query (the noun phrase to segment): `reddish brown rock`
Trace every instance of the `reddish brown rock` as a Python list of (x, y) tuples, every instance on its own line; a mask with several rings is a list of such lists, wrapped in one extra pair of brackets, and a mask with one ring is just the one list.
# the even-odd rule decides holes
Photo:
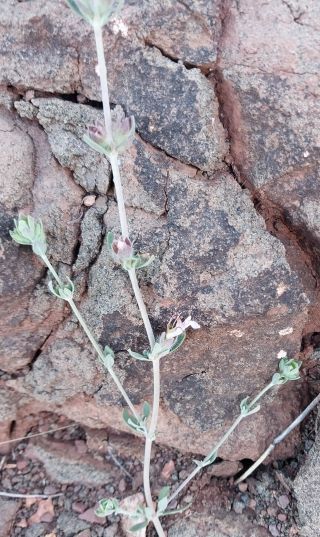
[[(313, 2), (304, 13), (295, 13), (298, 8), (272, 2), (267, 7), (251, 2), (230, 2), (230, 9), (219, 11), (216, 3), (202, 0), (175, 3), (167, 0), (160, 9), (157, 1), (127, 4), (121, 20), (104, 30), (110, 77), (111, 101), (136, 116), (138, 135), (129, 153), (121, 158), (130, 227), (137, 249), (156, 254), (156, 262), (138, 275), (156, 333), (163, 331), (172, 313), (192, 314), (203, 328), (189, 335), (183, 350), (162, 362), (162, 393), (158, 442), (205, 454), (238, 414), (240, 399), (261, 389), (276, 370), (278, 352), (283, 349), (293, 356), (298, 355), (314, 282), (300, 250), (296, 252), (300, 262), (294, 264), (279, 240), (268, 232), (247, 191), (239, 186), (225, 163), (232, 162), (265, 208), (262, 212), (270, 226), (281, 212), (282, 225), (290, 225), (310, 239), (317, 236), (316, 176), (317, 128), (314, 72), (318, 73), (311, 36)], [(62, 270), (77, 274), (77, 302), (100, 344), (111, 344), (116, 352), (116, 370), (136, 405), (152, 397), (151, 375), (144, 364), (133, 362), (124, 351), (129, 347), (140, 351), (147, 345), (140, 317), (126, 275), (112, 261), (103, 237), (106, 230), (120, 231), (113, 193), (108, 189), (109, 169), (104, 161), (86, 149), (81, 139), (85, 124), (101, 114), (94, 107), (59, 99), (39, 98), (39, 92), (61, 93), (76, 101), (76, 92), (97, 102), (100, 98), (92, 34), (86, 24), (70, 12), (63, 2), (35, 2), (8, 3), (0, 14), (0, 53), (4, 65), (0, 81), (17, 89), (2, 99), (8, 105), (17, 98), (16, 90), (28, 93), (15, 106), (19, 113), (4, 113), (6, 154), (2, 156), (10, 180), (3, 190), (6, 194), (3, 224), (7, 292), (4, 307), (8, 321), (4, 334), (7, 347), (3, 369), (12, 372), (30, 364), (20, 377), (6, 382), (8, 386), (32, 400), (37, 408), (50, 408), (95, 429), (109, 426), (125, 431), (121, 416), (123, 402), (88, 346), (88, 342), (61, 304), (47, 294), (44, 269), (26, 249), (16, 247), (7, 238), (13, 214), (28, 207), (43, 218), (48, 235), (51, 259)], [(273, 437), (298, 413), (301, 384), (284, 387), (267, 399), (260, 413), (247, 419), (220, 453), (230, 461), (257, 457)], [(76, 183), (100, 198), (87, 210), (82, 202), (85, 193)], [(295, 437), (290, 437), (277, 456), (291, 454)], [(11, 147), (21, 144), (21, 162)], [(214, 67), (214, 77), (205, 76)], [(225, 134), (230, 138), (230, 156)]]
[(241, 3), (231, 2), (231, 9), (227, 10), (224, 37), (221, 48), (220, 75), (220, 96), (223, 107), (225, 122), (229, 130), (232, 154), (243, 180), (250, 184), (266, 212), (272, 210), (274, 219), (282, 219), (295, 230), (313, 256), (319, 257), (320, 249), (319, 206), (319, 153), (320, 149), (319, 132), (319, 86), (318, 82), (319, 56), (316, 52), (319, 48), (319, 3), (315, 0), (302, 5), (291, 0), (287, 2), (272, 1), (262, 5), (253, 0)]

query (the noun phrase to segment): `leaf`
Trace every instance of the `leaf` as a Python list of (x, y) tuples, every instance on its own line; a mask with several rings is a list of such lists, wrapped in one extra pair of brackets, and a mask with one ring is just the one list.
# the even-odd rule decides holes
[(170, 349), (170, 354), (174, 352), (184, 343), (186, 336), (186, 332), (181, 333), (183, 334), (178, 335), (173, 345)]
[(107, 245), (108, 249), (110, 250), (112, 249), (112, 245), (114, 240), (114, 236), (113, 232), (109, 231), (107, 234), (107, 239), (106, 237)]
[(149, 416), (151, 411), (151, 407), (149, 403), (148, 402), (144, 402), (143, 407), (143, 416), (146, 420)]
[(104, 155), (108, 157), (109, 155), (109, 154), (108, 150), (92, 140), (89, 136), (85, 134), (83, 137), (84, 142), (92, 149), (98, 152), (99, 153)]
[(158, 499), (159, 501), (168, 496), (170, 491), (170, 487), (168, 486), (164, 486), (160, 491), (158, 497)]
[(146, 521), (143, 522), (135, 525), (131, 527), (129, 531), (133, 533), (138, 531), (147, 527), (148, 523), (147, 519)]
[(130, 349), (128, 349), (128, 353), (131, 354), (129, 355), (135, 359), (142, 361), (150, 361), (149, 358), (139, 353), (135, 352)]
[(157, 509), (158, 513), (160, 513), (164, 512), (168, 504), (168, 497), (170, 489), (170, 487), (168, 486), (164, 486), (160, 491), (158, 498), (158, 502)]
[(217, 452), (216, 451), (214, 452), (209, 454), (202, 462), (202, 466), (204, 467), (210, 465), (216, 460), (217, 456)]

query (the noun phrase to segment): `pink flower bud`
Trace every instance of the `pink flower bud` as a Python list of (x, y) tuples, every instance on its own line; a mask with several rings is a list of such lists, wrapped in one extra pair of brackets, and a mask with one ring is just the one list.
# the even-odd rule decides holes
[(120, 238), (121, 239), (114, 240), (112, 244), (112, 248), (115, 259), (119, 262), (122, 262), (126, 260), (131, 258), (133, 255), (133, 246), (130, 240), (127, 238), (124, 239)]
[(104, 141), (106, 137), (106, 133), (105, 128), (102, 122), (98, 121), (96, 121), (94, 125), (92, 125), (88, 126), (88, 132), (91, 139), (97, 143), (100, 143)]

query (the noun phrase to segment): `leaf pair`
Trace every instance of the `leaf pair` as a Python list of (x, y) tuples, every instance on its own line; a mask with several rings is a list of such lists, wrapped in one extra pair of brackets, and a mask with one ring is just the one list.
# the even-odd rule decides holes
[(144, 402), (142, 410), (142, 415), (139, 421), (135, 416), (133, 416), (126, 408), (123, 412), (123, 418), (127, 425), (134, 431), (139, 434), (145, 435), (147, 431), (146, 426), (147, 421), (150, 415), (151, 409), (149, 402)]
[(165, 333), (163, 332), (158, 340), (154, 345), (152, 351), (144, 351), (143, 354), (138, 353), (129, 349), (128, 352), (134, 359), (142, 361), (149, 361), (151, 362), (157, 359), (159, 359), (176, 351), (183, 343), (186, 337), (186, 333), (184, 332), (175, 338), (171, 340), (167, 340), (165, 337)]

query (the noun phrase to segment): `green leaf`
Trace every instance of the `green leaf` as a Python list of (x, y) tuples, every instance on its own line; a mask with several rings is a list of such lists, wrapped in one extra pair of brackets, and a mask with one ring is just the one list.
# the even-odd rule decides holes
[(148, 266), (154, 261), (155, 257), (154, 255), (149, 256), (145, 255), (139, 255), (135, 257), (135, 269), (139, 269), (144, 268)]
[(149, 403), (148, 402), (144, 402), (143, 407), (143, 416), (146, 420), (149, 416), (151, 411), (151, 407)]
[(131, 527), (129, 531), (133, 533), (137, 532), (142, 529), (146, 528), (148, 524), (148, 520), (145, 521), (140, 523), (139, 523)]
[(174, 352), (184, 343), (186, 336), (186, 332), (184, 332), (178, 336), (177, 337), (173, 345), (170, 349), (170, 354)]
[(217, 452), (215, 451), (207, 456), (202, 462), (202, 467), (204, 467), (210, 465), (216, 460), (217, 456)]
[(109, 250), (112, 250), (112, 245), (114, 240), (114, 236), (113, 232), (109, 231), (107, 234), (106, 240), (107, 242), (107, 246)]
[(159, 501), (168, 496), (170, 491), (170, 487), (168, 486), (164, 486), (160, 491), (158, 497), (158, 499)]
[(105, 156), (109, 157), (111, 152), (112, 152), (112, 148), (108, 149), (93, 141), (88, 135), (84, 134), (83, 139), (86, 144), (92, 149), (96, 151), (101, 154), (105, 155)]
[(142, 361), (150, 361), (149, 358), (144, 355), (141, 354), (133, 351), (130, 349), (128, 349), (128, 353), (131, 354), (129, 355), (135, 359)]

